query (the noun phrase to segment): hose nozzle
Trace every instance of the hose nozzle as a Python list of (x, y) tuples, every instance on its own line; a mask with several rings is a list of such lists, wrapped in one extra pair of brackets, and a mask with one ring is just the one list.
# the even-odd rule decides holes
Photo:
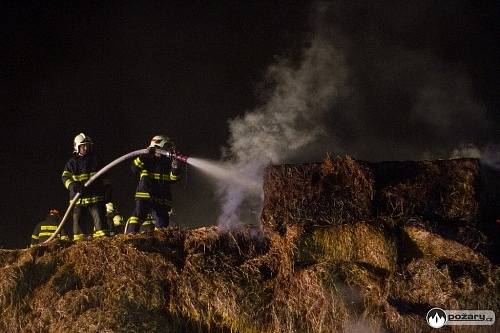
[(175, 152), (170, 151), (162, 150), (157, 149), (156, 151), (163, 155), (164, 155), (168, 157), (174, 158), (183, 162), (186, 163), (189, 157), (174, 151)]
[(174, 152), (172, 152), (171, 151), (170, 156), (183, 162), (186, 163), (188, 158), (187, 156)]

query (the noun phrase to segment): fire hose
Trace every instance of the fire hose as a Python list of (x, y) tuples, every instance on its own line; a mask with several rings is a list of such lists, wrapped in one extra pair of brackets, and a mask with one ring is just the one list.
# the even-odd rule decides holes
[[(102, 175), (118, 164), (126, 160), (136, 156), (148, 153), (150, 151), (147, 149), (141, 149), (129, 153), (122, 156), (114, 160), (110, 163), (105, 166), (92, 176), (84, 185), (85, 188), (89, 186), (97, 179)], [(58, 235), (67, 219), (71, 211), (80, 197), (82, 192), (77, 192), (71, 201), (57, 229), (44, 243), (50, 242), (52, 240)], [(159, 149), (156, 149), (156, 152), (169, 157), (173, 157), (186, 163), (188, 157), (177, 153), (163, 150)]]

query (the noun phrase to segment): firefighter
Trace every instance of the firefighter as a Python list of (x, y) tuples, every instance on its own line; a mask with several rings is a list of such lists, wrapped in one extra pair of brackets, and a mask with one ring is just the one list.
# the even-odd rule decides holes
[[(56, 209), (51, 209), (45, 219), (37, 224), (34, 229), (32, 234), (31, 239), (30, 247), (44, 242), (53, 235), (55, 231), (56, 231), (61, 220), (60, 212)], [(67, 229), (63, 227), (61, 231), (56, 238), (63, 240), (69, 240), (68, 232), (67, 234), (66, 230)]]
[[(73, 211), (73, 240), (78, 241), (91, 238), (97, 238), (107, 235), (105, 215), (105, 202), (109, 202), (111, 195), (111, 185), (109, 180), (100, 178), (95, 181), (88, 187), (83, 186), (101, 167), (97, 156), (94, 151), (93, 142), (91, 138), (83, 133), (79, 133), (74, 139), (73, 144), (73, 154), (66, 164), (62, 174), (62, 181), (64, 185), (69, 191), (70, 201), (74, 198), (77, 193), (81, 193), (80, 197), (76, 202)], [(93, 223), (93, 232), (89, 222), (83, 217), (90, 217)]]
[(123, 218), (120, 214), (118, 208), (111, 202), (110, 202), (106, 204), (106, 215), (107, 227), (109, 231), (109, 235), (112, 236), (122, 233), (124, 228)]
[(125, 233), (132, 232), (136, 232), (141, 223), (146, 220), (147, 214), (152, 214), (156, 228), (160, 228), (167, 227), (169, 223), (169, 213), (172, 208), (172, 197), (170, 189), (170, 184), (179, 180), (179, 167), (177, 159), (165, 156), (158, 153), (155, 149), (160, 149), (175, 152), (175, 147), (172, 141), (166, 135), (157, 135), (152, 138), (148, 149), (148, 153), (139, 156), (132, 161), (132, 169), (139, 177), (139, 181), (135, 195), (135, 208), (133, 213), (128, 220)]
[[(145, 233), (157, 230), (156, 226), (155, 228), (154, 217), (151, 215), (153, 214), (147, 214), (146, 218), (145, 219), (142, 223), (139, 230), (140, 233)], [(170, 217), (173, 213), (173, 209), (171, 209), (168, 214), (170, 221)]]
[(145, 233), (154, 231), (156, 229), (154, 221), (154, 216), (153, 218), (152, 214), (147, 214), (147, 215), (145, 219), (142, 223), (139, 230), (140, 233)]

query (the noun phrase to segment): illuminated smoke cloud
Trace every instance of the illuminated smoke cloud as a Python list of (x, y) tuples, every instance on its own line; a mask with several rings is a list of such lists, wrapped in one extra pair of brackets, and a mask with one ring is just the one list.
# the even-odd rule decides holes
[(482, 164), (496, 170), (500, 170), (500, 145), (496, 144), (488, 144), (486, 147), (480, 148), (473, 144), (469, 143), (458, 147), (453, 150), (450, 158), (475, 158), (480, 159), (481, 164)]
[(484, 149), (481, 154), (481, 163), (489, 167), (498, 171), (500, 171), (500, 145), (498, 144), (489, 144)]
[[(292, 157), (327, 133), (322, 124), (322, 119), (335, 97), (339, 96), (346, 76), (342, 55), (334, 46), (318, 34), (304, 52), (299, 66), (295, 68), (285, 61), (276, 64), (270, 67), (267, 74), (267, 80), (272, 82), (272, 91), (265, 103), (261, 106), (239, 118), (229, 121), (230, 134), (231, 133), (227, 149), (227, 162), (233, 170), (237, 170), (239, 178), (252, 180), (261, 184), (264, 168), (271, 163), (280, 163)], [(260, 210), (262, 199), (262, 185), (257, 193), (249, 191), (243, 186), (222, 180), (219, 184), (219, 193), (222, 203), (222, 213), (219, 219), (219, 225), (223, 227), (237, 226), (241, 223), (243, 207), (254, 219)]]
[[(443, 58), (443, 43), (433, 40), (424, 45), (418, 37), (432, 31), (432, 23), (438, 24), (442, 13), (446, 13), (446, 7), (409, 5), (397, 6), (397, 12), (384, 3), (374, 3), (358, 6), (349, 1), (337, 1), (328, 5), (317, 6), (315, 16), (312, 20), (316, 25), (309, 45), (298, 62), (281, 60), (269, 68), (266, 81), (271, 83), (265, 102), (254, 110), (249, 111), (243, 116), (229, 121), (230, 137), (225, 153), (225, 161), (241, 180), (261, 182), (264, 168), (271, 163), (276, 163), (319, 160), (328, 151), (335, 155), (350, 154), (355, 158), (374, 161), (412, 159), (429, 159), (465, 156), (477, 157), (480, 150), (473, 147), (487, 147), (496, 128), (488, 118), (484, 104), (478, 99), (473, 81), (474, 73), (469, 73), (466, 65)], [(248, 191), (241, 181), (236, 185), (228, 181), (220, 181), (219, 193), (223, 208), (218, 224), (226, 228), (249, 220), (241, 216), (257, 216), (262, 202), (262, 191)], [(447, 31), (461, 31), (462, 27), (451, 20)], [(482, 150), (481, 159), (495, 166), (495, 157), (488, 158)], [(467, 142), (476, 146), (466, 147)]]
[(454, 149), (451, 154), (450, 158), (481, 158), (482, 153), (480, 149), (475, 145), (471, 143), (469, 144), (462, 145)]

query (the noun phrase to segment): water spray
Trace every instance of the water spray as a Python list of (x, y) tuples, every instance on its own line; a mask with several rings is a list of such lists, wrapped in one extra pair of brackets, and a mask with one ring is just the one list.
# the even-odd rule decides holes
[(247, 173), (243, 168), (238, 168), (227, 163), (212, 161), (196, 158), (189, 158), (189, 164), (199, 169), (206, 174), (211, 176), (225, 184), (231, 184), (231, 187), (235, 187), (245, 191), (245, 192), (257, 194), (261, 192), (262, 188), (261, 182), (257, 180), (255, 176)]

